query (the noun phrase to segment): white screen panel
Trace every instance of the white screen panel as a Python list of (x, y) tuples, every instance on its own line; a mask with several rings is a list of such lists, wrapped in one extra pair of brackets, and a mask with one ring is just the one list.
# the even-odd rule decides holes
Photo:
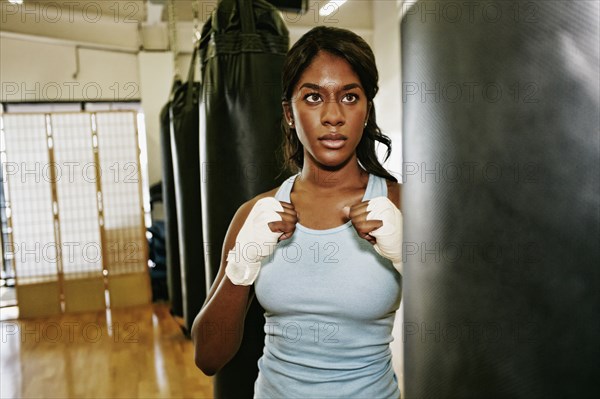
[(14, 261), (18, 285), (57, 280), (57, 246), (55, 240), (53, 206), (49, 157), (47, 145), (47, 129), (46, 116), (42, 114), (5, 114), (2, 115), (6, 154), (6, 161), (4, 166), (8, 183), (11, 215)]
[(102, 277), (102, 251), (97, 204), (97, 180), (92, 139), (91, 115), (87, 113), (52, 114), (51, 121), (54, 149), (54, 155), (60, 226), (60, 234), (62, 253), (62, 267), (65, 279), (75, 279), (89, 277)]
[(136, 112), (97, 112), (96, 117), (99, 156), (102, 175), (102, 197), (104, 217), (104, 226), (107, 260), (107, 268), (110, 274), (122, 274), (147, 272), (147, 243), (143, 224), (142, 201), (140, 188), (139, 153), (137, 138)]

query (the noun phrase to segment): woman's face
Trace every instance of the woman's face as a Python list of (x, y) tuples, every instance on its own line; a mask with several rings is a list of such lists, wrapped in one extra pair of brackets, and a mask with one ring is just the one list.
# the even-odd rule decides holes
[(356, 148), (360, 141), (368, 114), (368, 102), (358, 76), (346, 60), (321, 50), (304, 71), (295, 87), (289, 104), (283, 104), (287, 122), (292, 122), (300, 141), (304, 147), (305, 161), (310, 160), (327, 167), (339, 166), (350, 160), (355, 154)]

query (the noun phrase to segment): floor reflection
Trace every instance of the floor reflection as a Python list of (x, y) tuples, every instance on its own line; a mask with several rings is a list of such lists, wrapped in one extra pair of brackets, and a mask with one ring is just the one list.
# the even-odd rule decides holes
[(179, 326), (171, 316), (167, 306), (163, 304), (100, 312), (72, 314), (31, 320), (5, 320), (0, 322), (2, 345), (0, 356), (1, 389), (0, 398), (38, 397), (75, 398), (168, 398), (183, 397), (206, 398), (213, 397), (211, 379), (203, 375), (194, 365), (192, 343), (183, 336)]

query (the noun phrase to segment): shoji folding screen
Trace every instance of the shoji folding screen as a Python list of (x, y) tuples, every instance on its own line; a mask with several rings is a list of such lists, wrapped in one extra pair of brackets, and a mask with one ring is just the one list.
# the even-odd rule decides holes
[(2, 115), (5, 158), (3, 164), (8, 182), (7, 205), (10, 230), (8, 247), (13, 253), (20, 317), (31, 317), (59, 313), (105, 309), (107, 288), (111, 306), (124, 306), (148, 303), (151, 298), (147, 268), (147, 249), (144, 226), (136, 119), (135, 112), (100, 112), (96, 113), (8, 114)]

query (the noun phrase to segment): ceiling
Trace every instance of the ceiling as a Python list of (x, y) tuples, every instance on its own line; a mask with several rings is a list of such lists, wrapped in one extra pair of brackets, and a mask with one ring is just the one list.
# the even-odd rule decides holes
[[(172, 49), (179, 53), (191, 52), (195, 30), (193, 26), (194, 16), (194, 8), (198, 10), (198, 27), (201, 27), (218, 5), (218, 0), (25, 0), (21, 6), (8, 4), (8, 0), (0, 0), (1, 23), (0, 34), (18, 40), (53, 40), (56, 45), (60, 40), (63, 45), (93, 46), (128, 51), (136, 51), (143, 49), (149, 51), (161, 51)], [(319, 8), (328, 3), (326, 0), (307, 0), (308, 10), (302, 15), (289, 11), (281, 11), (281, 15), (290, 33), (291, 44), (313, 26), (324, 25), (350, 29), (369, 41), (372, 37), (373, 27), (373, 10), (375, 1), (388, 2), (395, 0), (349, 0), (330, 15), (325, 17), (319, 15)], [(176, 26), (169, 24), (169, 10), (174, 11)], [(173, 4), (172, 10), (167, 6)], [(176, 38), (172, 44), (172, 38)]]
[[(134, 20), (138, 22), (157, 22), (157, 20), (164, 22), (168, 20), (167, 3), (171, 0), (23, 0), (25, 6), (32, 9), (36, 8), (44, 12), (48, 15), (53, 15), (57, 12), (56, 7), (60, 6), (63, 10), (84, 11), (92, 18), (99, 13), (103, 16), (108, 16), (117, 20)], [(312, 0), (307, 0), (309, 9), (303, 16), (289, 11), (283, 11), (282, 14), (287, 24), (307, 26), (338, 24), (347, 28), (368, 29), (372, 28), (372, 0), (349, 0), (329, 17), (323, 17), (318, 14), (318, 8), (326, 4), (325, 0), (316, 1)], [(217, 4), (219, 0), (172, 0), (177, 21), (193, 21), (193, 4), (197, 5), (200, 23), (206, 20)], [(391, 1), (389, 0), (375, 0), (379, 1)]]

